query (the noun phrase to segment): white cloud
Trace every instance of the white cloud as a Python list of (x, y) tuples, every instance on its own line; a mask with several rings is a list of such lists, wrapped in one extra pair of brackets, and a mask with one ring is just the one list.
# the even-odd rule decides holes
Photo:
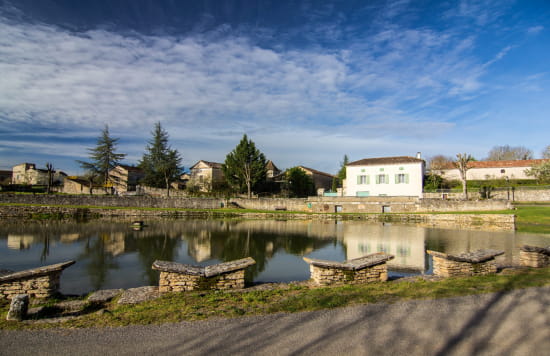
[(527, 33), (530, 35), (535, 35), (539, 33), (544, 30), (544, 26), (538, 25), (539, 26), (534, 26), (530, 27), (527, 29)]
[[(476, 41), (475, 37), (449, 31), (436, 31), (428, 28), (410, 29), (386, 22), (373, 34), (352, 40), (343, 47), (329, 50), (318, 47), (286, 50), (276, 47), (262, 47), (245, 38), (228, 35), (216, 41), (209, 41), (199, 36), (174, 37), (126, 35), (100, 30), (77, 34), (51, 26), (15, 23), (0, 19), (0, 123), (31, 129), (35, 126), (70, 129), (85, 137), (95, 137), (106, 122), (112, 131), (145, 143), (155, 122), (160, 120), (189, 166), (199, 159), (222, 160), (245, 132), (265, 144), (265, 153), (283, 167), (301, 164), (323, 167), (337, 164), (344, 153), (355, 152), (358, 159), (371, 154), (405, 154), (391, 140), (397, 138), (411, 142), (450, 130), (453, 126), (438, 114), (447, 111), (439, 102), (477, 93), (481, 89), (487, 63), (478, 62), (471, 53)], [(403, 0), (386, 10), (389, 17), (406, 12), (407, 2)], [(139, 143), (120, 147), (132, 159), (141, 157)], [(506, 48), (494, 58), (499, 60), (510, 48)], [(76, 152), (68, 147), (57, 146), (65, 152)], [(407, 150), (413, 146), (402, 144)], [(31, 147), (42, 150), (41, 145)]]

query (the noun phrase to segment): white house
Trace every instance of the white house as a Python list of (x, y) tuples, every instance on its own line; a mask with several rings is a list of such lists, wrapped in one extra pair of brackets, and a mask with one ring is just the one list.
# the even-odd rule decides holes
[[(533, 167), (544, 163), (548, 161), (547, 159), (533, 159), (529, 160), (515, 160), (493, 161), (473, 161), (468, 163), (467, 179), (470, 180), (508, 179), (534, 179), (534, 177), (526, 175), (526, 171)], [(447, 180), (460, 180), (461, 178), (459, 170), (458, 170), (451, 161), (450, 163), (440, 169), (434, 170), (435, 173), (440, 175)]]
[(422, 197), (423, 187), (423, 179), (425, 171), (425, 163), (418, 154), (416, 158), (406, 156), (373, 158), (369, 158), (349, 163), (346, 167), (346, 186), (344, 195), (361, 197), (370, 196), (411, 196)]

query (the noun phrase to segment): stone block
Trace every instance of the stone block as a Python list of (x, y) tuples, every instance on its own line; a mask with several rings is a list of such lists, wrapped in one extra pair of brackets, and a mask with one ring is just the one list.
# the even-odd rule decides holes
[(21, 321), (25, 319), (27, 315), (28, 308), (29, 302), (29, 296), (26, 294), (18, 294), (13, 296), (11, 301), (10, 308), (7, 315), (7, 320)]

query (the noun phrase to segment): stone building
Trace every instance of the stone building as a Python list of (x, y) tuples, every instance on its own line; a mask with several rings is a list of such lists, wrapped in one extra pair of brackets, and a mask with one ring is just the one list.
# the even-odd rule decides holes
[(109, 171), (109, 178), (112, 184), (117, 193), (123, 193), (131, 191), (136, 191), (136, 188), (140, 180), (145, 176), (144, 171), (140, 168), (132, 166), (124, 165), (118, 165)]
[(188, 183), (187, 182), (188, 186), (192, 186), (203, 192), (209, 192), (225, 182), (221, 163), (212, 162), (200, 160), (190, 168), (190, 175)]
[[(48, 185), (48, 171), (45, 169), (37, 169), (35, 163), (23, 163), (13, 167), (12, 172), (12, 178), (11, 183), (14, 184), (42, 185)], [(52, 185), (57, 185), (62, 184), (66, 175), (64, 172), (58, 171), (54, 171), (52, 174)]]
[(272, 180), (281, 175), (282, 171), (270, 160), (268, 160), (266, 164), (266, 176), (267, 180)]
[[(534, 177), (526, 175), (526, 171), (533, 167), (549, 161), (548, 159), (532, 159), (530, 160), (514, 160), (492, 161), (473, 161), (468, 163), (467, 180), (481, 180), (504, 179), (534, 179)], [(454, 166), (453, 162), (449, 162), (448, 164), (439, 169), (432, 171), (447, 180), (460, 180), (461, 178), (459, 170)]]
[(332, 183), (335, 177), (334, 175), (316, 170), (314, 169), (302, 166), (296, 166), (303, 171), (312, 178), (316, 191), (323, 190), (330, 190), (332, 186)]

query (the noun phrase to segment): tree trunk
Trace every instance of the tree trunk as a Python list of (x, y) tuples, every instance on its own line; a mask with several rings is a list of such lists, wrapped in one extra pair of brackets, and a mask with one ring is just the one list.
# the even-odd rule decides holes
[(463, 198), (464, 200), (468, 200), (467, 186), (467, 182), (466, 179), (464, 179), (462, 180), (463, 188)]

